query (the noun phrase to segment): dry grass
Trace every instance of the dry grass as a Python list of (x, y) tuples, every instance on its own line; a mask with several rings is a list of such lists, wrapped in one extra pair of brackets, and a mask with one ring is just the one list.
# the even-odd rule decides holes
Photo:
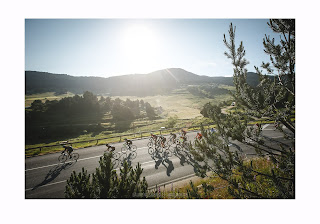
[(59, 100), (65, 97), (71, 97), (75, 95), (75, 94), (69, 92), (65, 94), (59, 95), (56, 96), (54, 92), (48, 92), (39, 94), (26, 95), (25, 98), (25, 107), (29, 107), (34, 100), (42, 100), (40, 101), (44, 102), (47, 100), (51, 100), (49, 101), (55, 100)]
[(213, 104), (219, 104), (220, 102), (230, 100), (231, 96), (227, 94), (223, 95), (219, 95), (214, 98), (216, 99), (211, 99), (203, 97), (194, 96), (184, 89), (179, 90), (174, 91), (169, 95), (160, 95), (143, 97), (127, 96), (116, 96), (112, 97), (113, 99), (118, 98), (125, 100), (128, 98), (132, 100), (143, 100), (144, 102), (148, 102), (154, 107), (159, 107), (161, 106), (164, 110), (163, 114), (160, 115), (163, 117), (169, 117), (177, 115), (179, 119), (187, 119), (200, 118), (204, 117), (199, 113), (204, 104), (210, 102)]

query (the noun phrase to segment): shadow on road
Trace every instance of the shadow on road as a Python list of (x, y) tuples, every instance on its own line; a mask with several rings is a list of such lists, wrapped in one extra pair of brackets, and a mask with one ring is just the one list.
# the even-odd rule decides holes
[(132, 165), (132, 161), (137, 157), (137, 152), (127, 152), (129, 153), (125, 153), (120, 156), (119, 160), (121, 164), (121, 167), (125, 160), (127, 162), (130, 167)]
[(154, 161), (155, 159), (155, 169), (159, 169), (157, 168), (162, 164), (165, 168), (166, 166), (167, 171), (166, 173), (169, 177), (171, 173), (174, 169), (173, 162), (170, 160), (169, 160), (168, 156), (164, 156), (159, 153), (160, 152), (155, 152), (151, 157)]
[(32, 190), (36, 190), (39, 187), (47, 184), (54, 180), (55, 178), (59, 176), (62, 170), (64, 170), (68, 169), (74, 165), (76, 163), (74, 162), (66, 162), (68, 163), (60, 164), (59, 164), (51, 169), (47, 174), (42, 182), (35, 186)]
[(175, 149), (174, 155), (177, 156), (180, 160), (180, 164), (183, 165), (185, 164), (183, 163), (187, 163), (187, 164), (192, 166), (194, 170), (195, 173), (198, 174), (202, 166), (195, 160), (193, 155), (187, 150), (183, 148), (184, 149), (176, 150)]
[[(163, 160), (162, 163), (167, 169), (167, 176), (170, 176), (171, 173), (174, 169), (173, 162), (167, 158)], [(165, 164), (166, 162), (168, 165), (168, 166)]]

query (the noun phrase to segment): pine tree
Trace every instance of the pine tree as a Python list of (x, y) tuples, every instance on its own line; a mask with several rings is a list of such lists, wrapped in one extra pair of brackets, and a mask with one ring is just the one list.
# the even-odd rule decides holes
[(85, 171), (83, 167), (81, 173), (77, 174), (73, 172), (67, 182), (65, 193), (65, 198), (96, 198), (100, 199), (105, 198), (145, 198), (146, 196), (148, 185), (144, 176), (142, 179), (141, 176), (143, 170), (139, 163), (134, 170), (125, 160), (123, 163), (123, 167), (120, 171), (120, 177), (115, 171), (111, 162), (112, 154), (110, 153), (108, 154), (104, 154), (101, 158), (100, 156), (99, 166), (96, 170), (92, 175), (88, 175), (86, 169)]
[(154, 119), (156, 115), (156, 114), (153, 107), (147, 102), (146, 101), (145, 106), (147, 115), (150, 119)]
[[(203, 140), (197, 141), (192, 152), (197, 160), (206, 163), (202, 167), (202, 175), (205, 175), (208, 171), (212, 171), (221, 178), (229, 182), (229, 193), (238, 198), (295, 198), (295, 125), (292, 119), (295, 113), (295, 21), (291, 19), (280, 20), (272, 19), (268, 24), (273, 31), (281, 35), (280, 42), (276, 45), (275, 40), (265, 36), (263, 42), (265, 51), (270, 57), (270, 63), (262, 63), (261, 67), (265, 70), (266, 76), (262, 71), (255, 67), (260, 79), (258, 86), (250, 86), (246, 81), (247, 71), (246, 66), (249, 62), (245, 58), (245, 52), (243, 42), (236, 50), (235, 41), (235, 28), (231, 23), (229, 31), (229, 41), (224, 37), (224, 42), (229, 52), (224, 53), (231, 60), (234, 70), (233, 80), (236, 90), (232, 94), (237, 105), (235, 113), (223, 114), (220, 107), (207, 104), (202, 111), (203, 115), (209, 117), (216, 125), (217, 132), (211, 133), (202, 128)], [(290, 140), (290, 144), (282, 143), (275, 144), (261, 134), (261, 129), (249, 125), (248, 123), (260, 118), (266, 118), (279, 124), (276, 128), (283, 133), (284, 138)], [(248, 159), (243, 152), (243, 148), (239, 147), (235, 150), (230, 146), (230, 140), (236, 140), (247, 147), (255, 149), (255, 157), (260, 159)], [(270, 79), (267, 75), (274, 75), (274, 80)], [(286, 132), (282, 127), (286, 127)]]

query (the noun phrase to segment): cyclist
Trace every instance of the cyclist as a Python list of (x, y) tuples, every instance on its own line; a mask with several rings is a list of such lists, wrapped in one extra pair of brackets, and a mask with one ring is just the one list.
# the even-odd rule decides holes
[(201, 141), (202, 135), (199, 131), (196, 136), (196, 137), (199, 141), (200, 139)]
[(64, 150), (60, 153), (63, 154), (66, 150), (69, 156), (70, 159), (71, 157), (71, 153), (73, 150), (74, 149), (70, 146), (63, 145)]
[(185, 132), (182, 128), (181, 130), (181, 134), (184, 138), (186, 135), (186, 130)]
[(115, 147), (108, 144), (106, 144), (106, 145), (108, 149), (107, 150), (112, 152), (115, 151)]
[(187, 140), (187, 138), (182, 136), (180, 136), (177, 142), (179, 144), (184, 144)]
[(164, 136), (160, 136), (160, 142), (162, 146), (163, 149), (164, 147), (164, 145), (166, 141), (166, 138)]
[(261, 124), (260, 123), (256, 123), (257, 128), (260, 130), (261, 128)]
[(170, 133), (172, 141), (174, 144), (176, 141), (176, 134), (172, 133)]
[(155, 143), (157, 140), (157, 135), (153, 135), (151, 132), (151, 136)]
[(126, 138), (124, 139), (126, 144), (127, 144), (129, 148), (131, 148), (132, 142), (132, 141)]

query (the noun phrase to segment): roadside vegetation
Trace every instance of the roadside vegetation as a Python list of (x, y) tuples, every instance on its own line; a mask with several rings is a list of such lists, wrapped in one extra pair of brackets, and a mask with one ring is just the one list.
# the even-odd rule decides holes
[[(169, 184), (164, 190), (163, 186), (156, 188), (149, 192), (150, 196), (154, 196), (159, 199), (235, 199), (234, 193), (231, 184), (227, 181), (219, 177), (217, 174), (211, 173), (207, 177), (200, 180), (194, 181), (189, 181), (189, 184), (177, 187), (175, 189), (171, 189)], [(274, 198), (279, 194), (279, 190), (275, 188), (269, 180), (262, 175), (254, 174), (254, 181), (245, 186), (252, 189), (258, 189), (259, 193), (265, 196), (262, 198)], [(247, 158), (243, 163), (248, 167), (252, 166), (256, 171), (261, 173), (265, 173), (275, 168), (274, 163), (268, 158)], [(233, 172), (233, 178), (239, 181), (243, 178), (244, 172), (234, 169)]]
[(134, 169), (128, 162), (124, 161), (123, 167), (120, 171), (119, 176), (114, 169), (111, 161), (112, 155), (111, 153), (105, 154), (101, 157), (100, 156), (99, 166), (93, 174), (88, 174), (86, 169), (82, 168), (82, 171), (77, 174), (74, 170), (67, 182), (65, 190), (65, 197), (72, 199), (92, 199), (125, 198), (145, 198), (144, 196), (147, 192), (148, 185), (145, 178), (141, 175), (143, 171), (139, 163)]

